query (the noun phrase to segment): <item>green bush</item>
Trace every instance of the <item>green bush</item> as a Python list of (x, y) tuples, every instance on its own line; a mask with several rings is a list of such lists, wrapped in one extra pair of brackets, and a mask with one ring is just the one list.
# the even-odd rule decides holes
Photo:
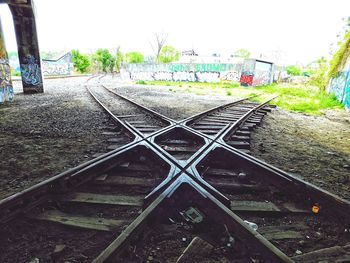
[(329, 65), (327, 61), (324, 57), (322, 57), (316, 61), (317, 65), (317, 69), (312, 71), (310, 75), (312, 75), (310, 77), (309, 84), (319, 87), (321, 91), (324, 91), (329, 81), (329, 77), (328, 77), (327, 73), (329, 69)]
[(143, 63), (144, 61), (144, 55), (143, 57), (142, 53), (138, 52), (130, 52), (125, 54), (125, 62), (130, 63)]
[(328, 74), (329, 78), (335, 78), (337, 75), (342, 69), (344, 67), (347, 60), (350, 56), (350, 31), (345, 34), (343, 41), (340, 43), (338, 51), (335, 53), (331, 61), (330, 62), (330, 69)]
[(166, 46), (162, 47), (159, 57), (159, 61), (162, 63), (168, 63), (176, 61), (178, 61), (180, 56), (180, 52), (173, 47), (171, 46)]
[(94, 59), (100, 63), (102, 67), (102, 71), (105, 72), (107, 72), (108, 68), (112, 72), (115, 65), (115, 61), (116, 61), (112, 54), (111, 55), (108, 49), (98, 49), (94, 55)]
[(72, 50), (72, 60), (74, 67), (78, 72), (82, 73), (86, 73), (91, 65), (91, 63), (89, 57), (80, 53), (78, 50)]
[(116, 59), (115, 64), (117, 73), (118, 72), (120, 72), (121, 64), (123, 61), (124, 63), (124, 56), (122, 52), (120, 51), (120, 47), (118, 47), (116, 54)]
[(294, 76), (298, 76), (302, 75), (302, 70), (298, 67), (294, 65), (289, 65), (291, 66), (287, 66), (286, 69), (286, 70), (288, 74)]

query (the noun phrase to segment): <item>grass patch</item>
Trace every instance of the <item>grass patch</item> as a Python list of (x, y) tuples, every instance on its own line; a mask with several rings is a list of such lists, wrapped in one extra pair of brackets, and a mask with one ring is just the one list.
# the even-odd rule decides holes
[(139, 80), (135, 82), (137, 83), (135, 84), (146, 85), (147, 83), (147, 82), (143, 80)]
[(172, 86), (172, 91), (189, 92), (200, 95), (217, 95), (237, 97), (244, 97), (258, 95), (258, 96), (251, 99), (252, 101), (261, 102), (274, 96), (278, 96), (272, 103), (283, 109), (290, 111), (304, 113), (314, 115), (321, 115), (323, 110), (330, 109), (340, 109), (344, 107), (343, 103), (338, 102), (333, 94), (329, 94), (321, 90), (317, 86), (298, 84), (300, 85), (286, 84), (275, 84), (258, 87), (242, 87), (239, 83), (235, 83), (224, 81), (217, 83), (182, 82), (154, 81), (148, 81), (144, 83), (149, 85)]
[(343, 104), (337, 101), (335, 95), (326, 93), (327, 92), (321, 91), (318, 87), (307, 85), (292, 85), (272, 85), (261, 87), (257, 87), (254, 89), (264, 96), (261, 97), (266, 97), (266, 95), (278, 95), (279, 97), (274, 100), (273, 103), (282, 108), (291, 111), (305, 113), (314, 115), (318, 115), (322, 114), (322, 111), (328, 109), (339, 109), (343, 107)]

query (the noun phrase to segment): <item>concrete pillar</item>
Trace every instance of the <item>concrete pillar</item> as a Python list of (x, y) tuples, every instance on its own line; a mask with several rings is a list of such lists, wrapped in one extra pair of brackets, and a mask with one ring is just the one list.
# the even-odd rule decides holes
[(11, 78), (11, 74), (9, 62), (7, 53), (5, 45), (4, 38), (3, 29), (1, 23), (1, 16), (0, 18), (0, 104), (5, 102), (6, 101), (12, 101), (13, 99), (13, 88)]
[(21, 0), (20, 3), (8, 3), (13, 17), (15, 29), (18, 48), (18, 52), (24, 93), (39, 93), (43, 92), (43, 80), (41, 63), (35, 17), (35, 8), (32, 0)]

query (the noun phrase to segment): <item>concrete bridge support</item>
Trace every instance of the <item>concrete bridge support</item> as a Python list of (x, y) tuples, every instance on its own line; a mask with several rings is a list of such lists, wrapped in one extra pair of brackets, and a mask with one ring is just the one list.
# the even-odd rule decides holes
[(41, 63), (35, 17), (35, 7), (32, 0), (15, 0), (13, 1), (9, 0), (8, 3), (10, 9), (13, 17), (17, 42), (19, 59), (24, 93), (38, 93), (43, 92), (43, 80)]
[(9, 62), (6, 50), (4, 39), (3, 29), (1, 23), (1, 16), (0, 18), (0, 103), (13, 100), (13, 88), (11, 80), (11, 74)]

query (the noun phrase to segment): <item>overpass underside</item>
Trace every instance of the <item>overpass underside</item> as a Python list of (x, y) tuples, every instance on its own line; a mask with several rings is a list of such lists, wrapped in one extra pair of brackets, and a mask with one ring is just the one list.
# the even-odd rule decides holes
[[(35, 8), (33, 0), (0, 0), (0, 4), (8, 4), (10, 10), (13, 18), (17, 43), (19, 60), (24, 93), (38, 93), (43, 92), (43, 82), (42, 71), (38, 40), (35, 15)], [(0, 18), (0, 98), (0, 103), (6, 101), (11, 101), (13, 97), (13, 90), (9, 63), (4, 40), (3, 28), (1, 25), (1, 16)]]

